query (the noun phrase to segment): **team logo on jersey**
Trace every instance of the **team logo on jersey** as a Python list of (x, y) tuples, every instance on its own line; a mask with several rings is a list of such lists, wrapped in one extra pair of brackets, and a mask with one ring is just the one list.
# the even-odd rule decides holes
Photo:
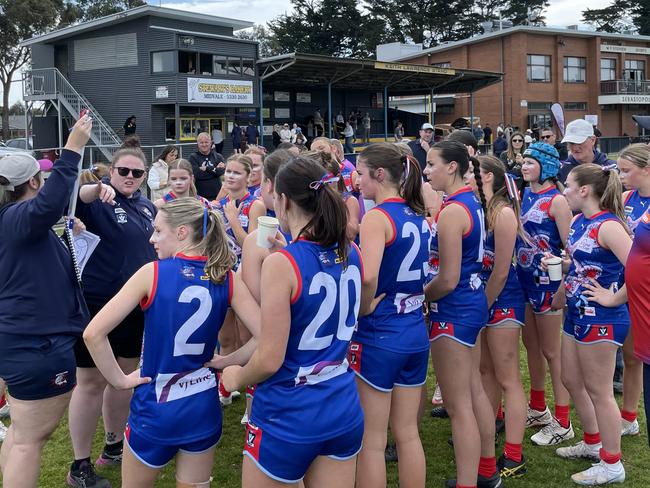
[(194, 267), (189, 265), (184, 265), (180, 270), (181, 275), (185, 278), (189, 280), (191, 280), (195, 278)]
[(574, 325), (574, 334), (575, 338), (584, 343), (592, 343), (607, 340), (614, 341), (614, 326), (611, 324), (601, 324), (597, 325)]
[(246, 434), (245, 451), (252, 455), (255, 460), (259, 460), (259, 455), (260, 447), (262, 439), (262, 429), (250, 422), (250, 420), (246, 426)]
[(63, 387), (67, 385), (68, 381), (68, 379), (69, 371), (65, 371), (63, 372), (57, 373), (53, 379), (52, 380), (52, 384), (57, 387)]
[(505, 321), (510, 320), (517, 321), (516, 313), (514, 308), (498, 308), (493, 310), (492, 315), (489, 322), (490, 324), (495, 325)]
[(154, 218), (153, 217), (152, 213), (148, 208), (144, 207), (141, 210), (150, 220)]
[(442, 336), (449, 336), (454, 337), (454, 327), (453, 323), (445, 321), (440, 322), (433, 321), (431, 324), (430, 337), (428, 338), (432, 341)]
[(361, 373), (362, 348), (362, 344), (354, 342), (351, 342), (348, 351), (348, 361), (352, 370), (356, 371), (357, 373)]
[(125, 224), (128, 222), (127, 215), (126, 211), (123, 209), (118, 207), (114, 209), (114, 212), (116, 216), (117, 223), (121, 224)]
[(650, 212), (646, 212), (643, 216), (641, 220), (642, 220), (642, 222), (646, 224), (650, 223)]

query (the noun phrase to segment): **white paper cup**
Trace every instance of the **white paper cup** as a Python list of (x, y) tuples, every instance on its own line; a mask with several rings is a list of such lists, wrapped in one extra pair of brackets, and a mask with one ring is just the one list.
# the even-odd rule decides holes
[(277, 218), (266, 216), (258, 216), (258, 221), (257, 238), (256, 242), (258, 246), (269, 249), (272, 247), (272, 243), (268, 241), (268, 237), (275, 237), (277, 233), (279, 226), (279, 222)]
[(552, 257), (548, 258), (544, 258), (544, 262), (547, 266), (548, 273), (550, 281), (561, 281), (562, 277), (562, 259), (559, 257)]

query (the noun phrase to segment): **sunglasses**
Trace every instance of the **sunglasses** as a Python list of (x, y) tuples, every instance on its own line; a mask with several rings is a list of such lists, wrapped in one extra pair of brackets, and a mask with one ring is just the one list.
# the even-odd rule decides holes
[(549, 139), (553, 136), (551, 135), (543, 135), (539, 137), (542, 139)]
[(120, 176), (125, 177), (127, 177), (130, 172), (135, 179), (140, 178), (145, 174), (145, 170), (141, 169), (133, 169), (125, 167), (117, 167), (115, 168)]
[(519, 142), (519, 143), (523, 143), (525, 141), (522, 139), (512, 139), (513, 144), (514, 143)]

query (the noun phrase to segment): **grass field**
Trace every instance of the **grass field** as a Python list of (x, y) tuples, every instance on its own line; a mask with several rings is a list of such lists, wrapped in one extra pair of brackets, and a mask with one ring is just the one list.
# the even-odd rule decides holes
[[(504, 481), (505, 486), (536, 487), (574, 486), (569, 475), (588, 467), (590, 463), (586, 460), (569, 461), (558, 458), (553, 447), (548, 448), (533, 446), (529, 438), (535, 431), (529, 430), (524, 441), (524, 453), (528, 463), (528, 473), (521, 479)], [(244, 428), (239, 422), (244, 410), (244, 399), (239, 399), (224, 409), (224, 421), (223, 436), (216, 453), (213, 473), (214, 479), (212, 486), (222, 488), (240, 487), (241, 454), (244, 438)], [(444, 479), (455, 474), (453, 451), (446, 442), (451, 433), (449, 420), (432, 419), (427, 413), (422, 425), (422, 438), (427, 460), (427, 487), (441, 487)], [(39, 487), (56, 488), (64, 486), (66, 474), (71, 461), (72, 453), (67, 427), (67, 421), (63, 421), (45, 448)], [(641, 406), (639, 417), (642, 427), (640, 436), (623, 438), (622, 447), (627, 476), (625, 486), (632, 488), (650, 488), (650, 460), (644, 414)], [(174, 467), (172, 463), (163, 470), (156, 487), (175, 487)], [(119, 468), (103, 468), (99, 473), (109, 479), (114, 488), (121, 486)], [(398, 487), (397, 464), (391, 462), (388, 466), (388, 487)], [(102, 445), (102, 430), (100, 426), (95, 439), (93, 459), (99, 454)], [(581, 439), (581, 432), (574, 412), (572, 411), (576, 440)], [(503, 436), (500, 436), (497, 455), (503, 450)], [(527, 372), (522, 358), (522, 374), (527, 384)], [(547, 399), (550, 391), (550, 385), (547, 389)]]

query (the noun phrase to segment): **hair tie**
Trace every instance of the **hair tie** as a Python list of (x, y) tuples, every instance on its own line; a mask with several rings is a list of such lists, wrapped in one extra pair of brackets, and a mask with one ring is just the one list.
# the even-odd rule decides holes
[(207, 207), (204, 207), (203, 220), (203, 238), (205, 238), (207, 234), (207, 229), (208, 213), (209, 211)]
[(328, 172), (323, 175), (318, 181), (313, 181), (309, 184), (309, 188), (313, 190), (317, 190), (321, 188), (324, 184), (334, 183), (339, 181), (339, 176), (334, 176), (332, 172)]
[(616, 164), (615, 163), (613, 164), (602, 166), (602, 169), (605, 174), (609, 174), (611, 170), (616, 170), (618, 173), (618, 168)]
[(516, 183), (514, 175), (510, 173), (505, 173), (505, 182), (507, 191), (510, 199), (514, 201), (519, 201), (520, 197), (518, 189)]

